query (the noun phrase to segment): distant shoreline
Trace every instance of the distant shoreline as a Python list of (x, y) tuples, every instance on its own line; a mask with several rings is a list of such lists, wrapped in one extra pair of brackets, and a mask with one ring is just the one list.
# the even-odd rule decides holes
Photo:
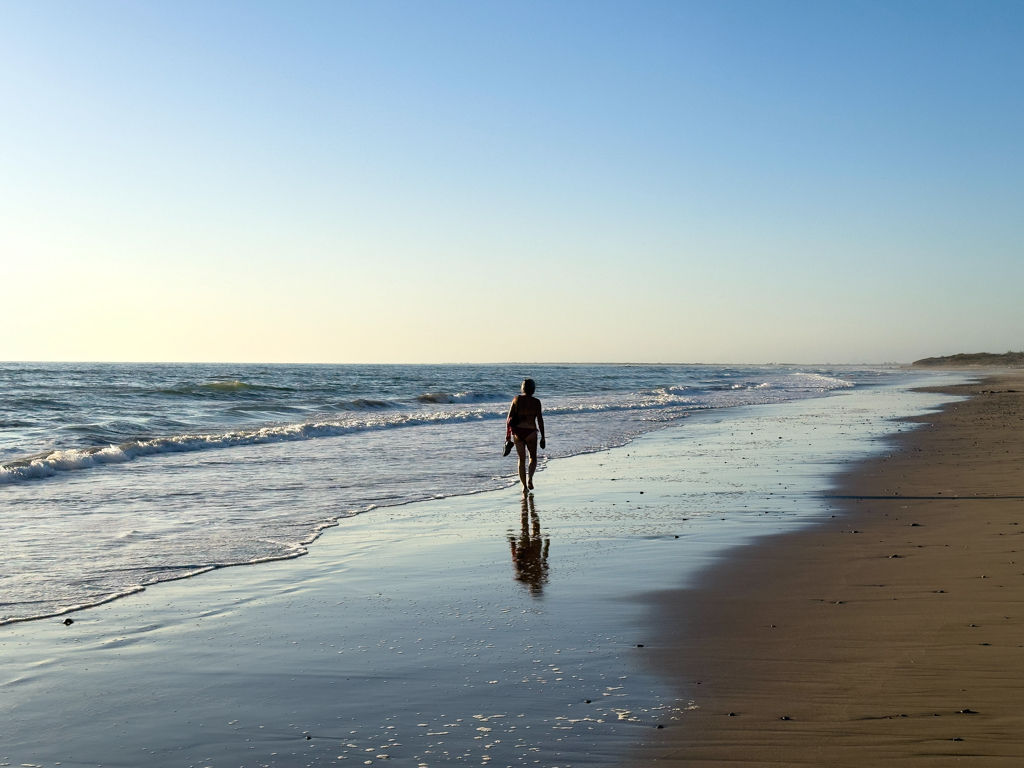
[(951, 367), (959, 368), (966, 367), (982, 367), (986, 368), (1001, 367), (1008, 367), (1015, 368), (1024, 367), (1024, 352), (1007, 352), (1002, 354), (986, 353), (960, 353), (949, 356), (931, 357), (918, 360), (911, 363), (912, 367), (938, 368)]

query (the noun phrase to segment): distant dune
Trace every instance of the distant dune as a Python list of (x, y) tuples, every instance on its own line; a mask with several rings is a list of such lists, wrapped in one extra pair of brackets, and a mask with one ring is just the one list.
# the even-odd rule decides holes
[(924, 358), (913, 362), (912, 365), (918, 367), (954, 367), (973, 366), (996, 367), (1024, 367), (1024, 352), (1007, 352), (1003, 354), (983, 353), (960, 353), (949, 356)]

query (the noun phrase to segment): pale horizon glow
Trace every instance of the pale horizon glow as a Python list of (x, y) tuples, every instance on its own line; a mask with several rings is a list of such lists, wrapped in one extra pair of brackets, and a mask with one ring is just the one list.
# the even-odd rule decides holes
[(354, 363), (529, 362), (882, 363), (946, 354), (1024, 349), (1024, 189), (1024, 48), (1024, 5), (1010, 2), (358, 2), (0, 2), (0, 360)]

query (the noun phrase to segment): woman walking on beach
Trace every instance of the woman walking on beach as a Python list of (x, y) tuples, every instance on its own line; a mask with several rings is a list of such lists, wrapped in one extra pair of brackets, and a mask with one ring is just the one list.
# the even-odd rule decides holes
[[(535, 382), (528, 378), (522, 382), (521, 391), (512, 401), (507, 419), (507, 430), (512, 436), (518, 455), (518, 470), (524, 494), (533, 489), (533, 478), (537, 461), (538, 432), (540, 439), (540, 448), (546, 448), (541, 402), (533, 396), (535, 389)], [(526, 463), (526, 453), (528, 449), (530, 457), (528, 469)]]

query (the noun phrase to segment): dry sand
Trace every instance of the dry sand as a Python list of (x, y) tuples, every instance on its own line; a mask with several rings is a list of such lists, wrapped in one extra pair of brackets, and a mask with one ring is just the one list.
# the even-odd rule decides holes
[(765, 539), (738, 549), (708, 572), (697, 587), (658, 595), (662, 639), (652, 658), (696, 705), (682, 721), (667, 726), (633, 756), (633, 764), (879, 766), (1024, 765), (1024, 502), (1024, 374), (1007, 374), (944, 390), (973, 397), (918, 420), (928, 425), (901, 435), (889, 454), (868, 461), (842, 480), (835, 494), (844, 498), (835, 517), (809, 529)]

